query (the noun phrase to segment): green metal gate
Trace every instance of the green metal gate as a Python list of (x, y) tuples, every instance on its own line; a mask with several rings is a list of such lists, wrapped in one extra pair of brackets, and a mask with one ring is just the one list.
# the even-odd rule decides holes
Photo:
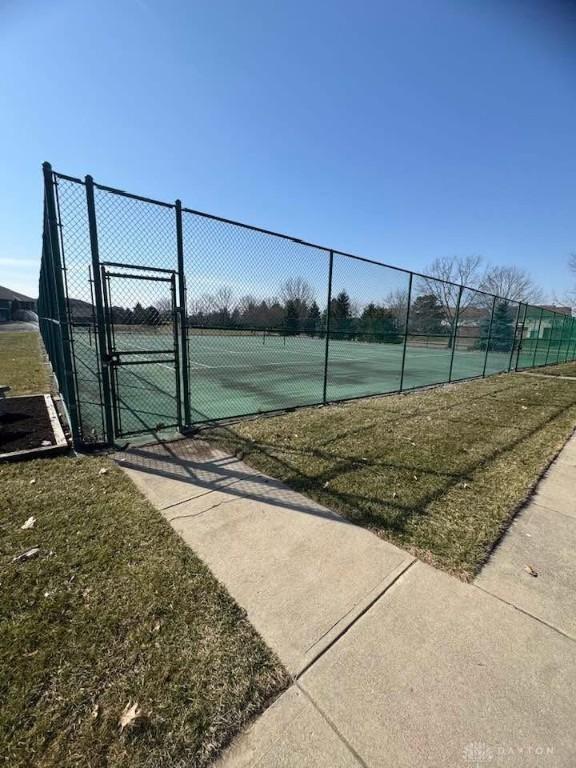
[[(170, 428), (183, 429), (180, 372), (181, 368), (179, 344), (179, 310), (177, 298), (177, 273), (172, 270), (111, 263), (102, 263), (100, 284), (104, 318), (104, 340), (102, 362), (108, 369), (114, 437), (124, 437)], [(126, 304), (135, 309), (125, 310)]]

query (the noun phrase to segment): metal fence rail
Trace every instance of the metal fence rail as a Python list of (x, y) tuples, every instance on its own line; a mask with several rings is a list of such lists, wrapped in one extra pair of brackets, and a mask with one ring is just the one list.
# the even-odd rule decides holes
[(75, 443), (82, 446), (110, 444), (119, 438), (171, 428), (183, 430), (203, 422), (405, 390), (563, 362), (576, 359), (576, 320), (565, 314), (519, 302), (183, 207), (179, 199), (172, 204), (135, 195), (96, 183), (90, 176), (80, 179), (57, 173), (44, 163), (44, 220), (39, 305), (41, 333), (70, 414)]

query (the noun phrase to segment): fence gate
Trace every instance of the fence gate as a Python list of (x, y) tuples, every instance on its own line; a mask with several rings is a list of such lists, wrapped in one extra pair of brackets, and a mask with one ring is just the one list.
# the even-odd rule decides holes
[(177, 297), (177, 275), (176, 271), (147, 267), (135, 267), (108, 262), (101, 264), (101, 288), (104, 319), (104, 337), (101, 341), (108, 370), (114, 433), (116, 437), (125, 437), (142, 433), (155, 432), (165, 428), (182, 427), (181, 374), (179, 343), (179, 311)]

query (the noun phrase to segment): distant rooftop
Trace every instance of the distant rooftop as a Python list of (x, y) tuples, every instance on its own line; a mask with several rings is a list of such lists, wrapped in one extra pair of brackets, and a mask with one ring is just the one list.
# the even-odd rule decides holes
[(37, 300), (27, 296), (18, 292), (12, 290), (3, 286), (0, 286), (0, 300), (18, 301), (29, 302), (34, 302)]
[(540, 308), (545, 310), (552, 311), (562, 314), (572, 316), (572, 308), (569, 306), (565, 306), (547, 305), (541, 304), (543, 305), (536, 305)]

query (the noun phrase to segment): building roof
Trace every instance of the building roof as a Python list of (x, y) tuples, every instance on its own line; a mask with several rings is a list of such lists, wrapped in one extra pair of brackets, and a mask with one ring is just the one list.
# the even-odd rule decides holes
[(546, 310), (551, 311), (562, 314), (568, 315), (572, 315), (572, 308), (568, 306), (544, 305), (536, 305), (540, 308)]
[(29, 297), (25, 295), (12, 290), (3, 286), (0, 286), (0, 300), (18, 301), (29, 302), (35, 302), (36, 299)]

